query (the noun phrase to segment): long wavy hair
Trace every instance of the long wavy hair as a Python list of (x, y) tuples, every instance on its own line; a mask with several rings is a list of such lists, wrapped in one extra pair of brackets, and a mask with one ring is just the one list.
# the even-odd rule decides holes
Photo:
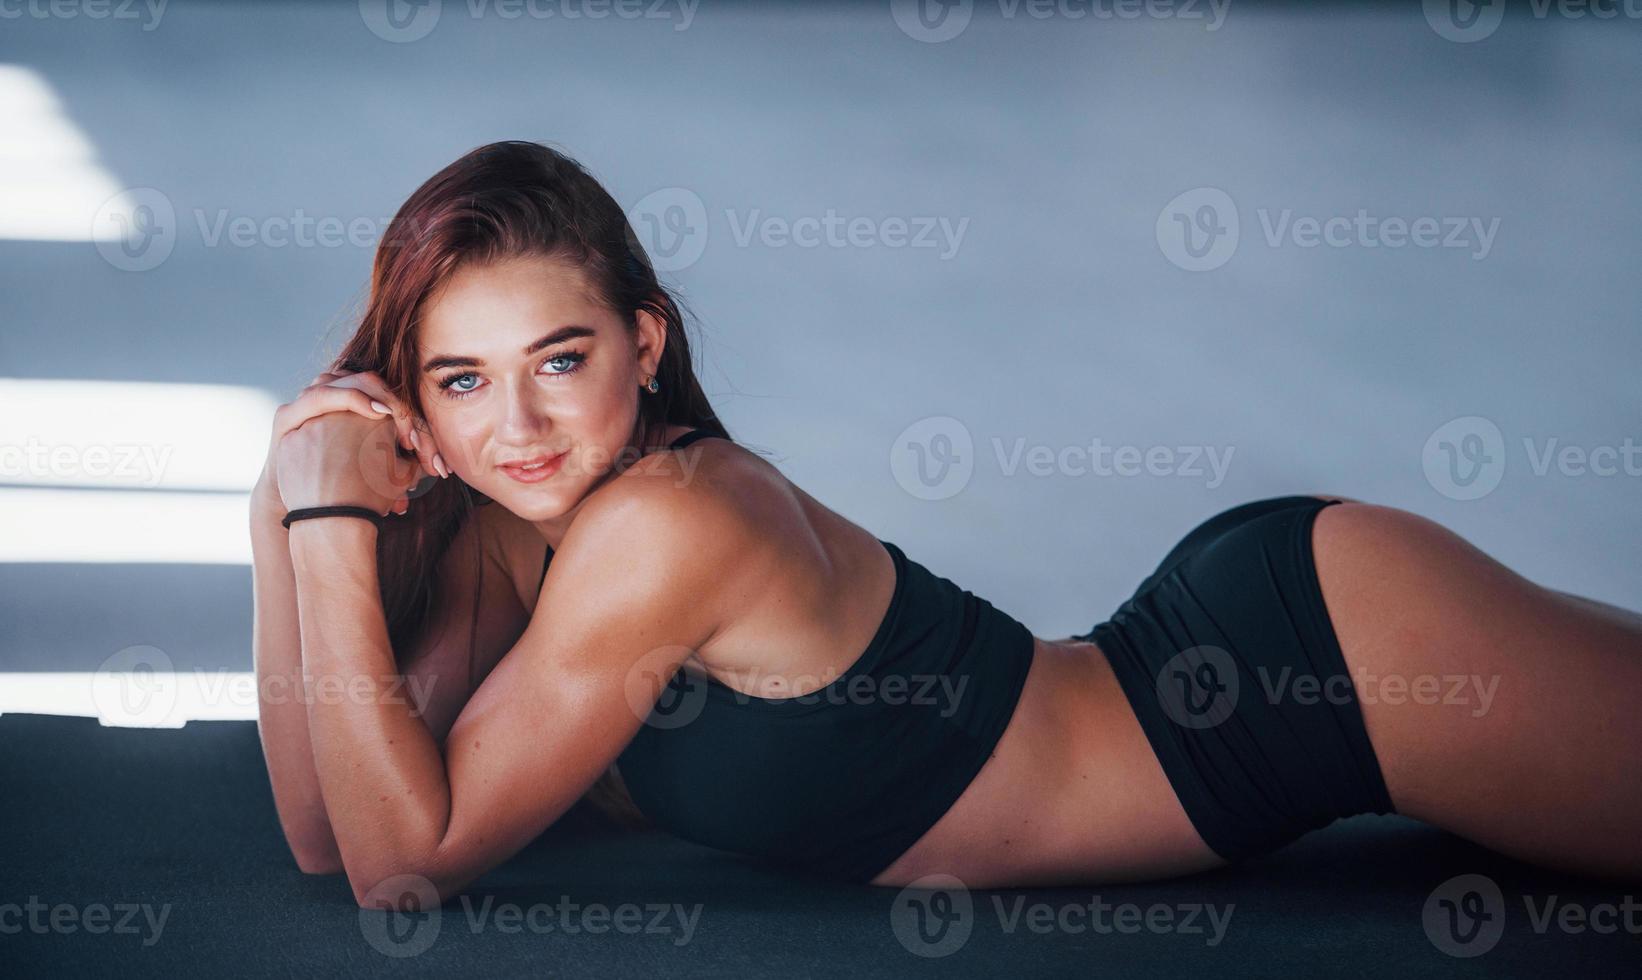
[[(602, 185), (572, 158), (544, 144), (505, 140), (475, 148), (432, 176), (407, 199), (390, 223), (375, 253), (369, 298), (357, 328), (333, 362), (332, 371), (373, 372), (419, 416), (426, 418), (418, 384), (417, 339), (425, 303), (460, 267), (523, 255), (537, 255), (578, 264), (598, 299), (636, 330), (635, 313), (644, 308), (666, 323), (666, 341), (657, 372), (661, 390), (652, 396), (633, 389), (640, 408), (636, 446), (648, 445), (647, 433), (682, 424), (730, 438), (695, 377), (680, 302), (658, 279), (623, 210)], [(460, 529), (490, 499), (454, 475), (414, 498), (406, 516), (386, 523), (377, 545), (380, 590), (397, 665), (406, 670), (405, 653), (426, 627), (438, 588), (440, 563)], [(633, 803), (613, 764), (583, 797), (620, 826), (641, 827), (649, 823)], [(476, 552), (467, 674), (469, 697), (476, 686), (477, 612), (485, 565)]]

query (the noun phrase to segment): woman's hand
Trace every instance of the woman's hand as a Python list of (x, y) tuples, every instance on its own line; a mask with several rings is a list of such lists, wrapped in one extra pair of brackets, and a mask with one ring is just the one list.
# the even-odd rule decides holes
[(324, 413), (282, 436), (276, 451), (276, 469), (279, 494), (289, 509), (336, 505), (363, 506), (382, 516), (408, 508), (408, 491), (429, 475), (413, 456), (405, 459), (397, 452), (393, 420), (385, 416), (373, 421), (351, 411)]
[[(373, 372), (349, 373), (338, 370), (319, 374), (292, 402), (281, 406), (276, 413), (268, 455), (258, 490), (275, 499), (269, 502), (280, 511), (296, 508), (285, 498), (279, 474), (280, 446), (285, 437), (326, 414), (346, 414), (374, 421), (384, 421), (391, 416), (397, 444), (415, 455), (422, 473), (450, 475), (424, 422), (416, 418)], [(399, 458), (378, 435), (373, 444), (386, 457), (394, 457), (395, 464), (385, 458), (372, 463), (363, 444), (359, 461), (379, 492), (397, 484), (390, 473)], [(403, 493), (390, 505), (393, 512), (404, 513), (409, 504), (409, 493)]]

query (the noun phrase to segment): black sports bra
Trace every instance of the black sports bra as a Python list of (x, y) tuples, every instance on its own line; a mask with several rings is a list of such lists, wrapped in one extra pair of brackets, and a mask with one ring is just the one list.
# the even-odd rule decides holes
[[(952, 805), (988, 759), (1013, 714), (1033, 657), (1034, 637), (1023, 624), (906, 556), (895, 544), (879, 539), (894, 563), (895, 583), (888, 609), (864, 652), (832, 684), (795, 698), (769, 699), (741, 693), (709, 677), (677, 670), (647, 719), (617, 760), (620, 773), (638, 808), (660, 827), (680, 837), (727, 851), (753, 855), (800, 873), (867, 883), (916, 842)], [(668, 446), (675, 449), (712, 434), (695, 428)]]

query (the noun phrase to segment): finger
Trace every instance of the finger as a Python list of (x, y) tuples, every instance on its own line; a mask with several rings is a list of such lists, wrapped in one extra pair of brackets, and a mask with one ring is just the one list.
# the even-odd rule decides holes
[(424, 472), (442, 479), (449, 475), (449, 470), (445, 466), (435, 441), (430, 432), (414, 427), (410, 431), (417, 452), (418, 460)]
[(321, 386), (310, 391), (276, 411), (275, 424), (275, 438), (288, 433), (314, 417), (335, 411), (352, 411), (364, 417), (379, 420), (391, 417), (391, 410), (377, 402), (364, 392), (356, 389)]
[[(403, 418), (402, 430), (425, 473), (439, 477), (438, 465), (435, 461), (438, 453), (437, 443), (425, 421), (406, 412)], [(396, 415), (396, 423), (400, 419)]]
[(413, 439), (412, 415), (402, 400), (373, 372), (362, 372), (347, 377), (347, 382), (335, 387), (352, 388), (364, 391), (379, 403), (386, 406), (393, 413), (397, 442), (408, 452), (415, 453), (428, 469), (432, 466), (431, 453), (423, 451)]
[(414, 442), (412, 422), (409, 412), (405, 410), (398, 399), (384, 392), (371, 392), (377, 402), (388, 407), (392, 414), (397, 442), (406, 452), (419, 454), (419, 450)]
[(342, 376), (335, 376), (325, 385), (346, 390), (350, 389), (363, 391), (376, 403), (386, 408), (393, 416), (398, 444), (408, 451), (413, 451), (413, 446), (409, 438), (409, 414), (398, 397), (371, 372), (347, 376), (345, 383), (337, 384), (333, 382), (342, 380)]

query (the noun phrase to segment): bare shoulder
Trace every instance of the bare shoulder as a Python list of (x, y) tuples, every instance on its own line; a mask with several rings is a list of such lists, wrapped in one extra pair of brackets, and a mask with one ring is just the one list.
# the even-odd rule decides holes
[(759, 470), (764, 461), (726, 440), (706, 440), (690, 446), (645, 457), (589, 496), (555, 553), (543, 595), (563, 585), (588, 599), (625, 595), (629, 601), (671, 606), (681, 621), (695, 624), (693, 647), (705, 643), (726, 620), (769, 541), (759, 515), (768, 509), (768, 497), (779, 492)]
[(725, 440), (712, 439), (679, 449), (654, 453), (642, 458), (596, 491), (584, 505), (562, 543), (567, 547), (579, 530), (613, 544), (619, 542), (636, 547), (663, 541), (706, 557), (729, 554), (751, 543), (748, 536), (755, 529), (751, 517), (775, 489), (766, 474), (760, 471), (763, 461), (743, 448)]
[(707, 437), (682, 448), (651, 453), (639, 460), (604, 488), (627, 494), (642, 488), (654, 489), (667, 488), (687, 492), (671, 495), (674, 499), (704, 501), (715, 498), (726, 505), (755, 506), (773, 494), (781, 494), (786, 479), (764, 458), (731, 440)]

